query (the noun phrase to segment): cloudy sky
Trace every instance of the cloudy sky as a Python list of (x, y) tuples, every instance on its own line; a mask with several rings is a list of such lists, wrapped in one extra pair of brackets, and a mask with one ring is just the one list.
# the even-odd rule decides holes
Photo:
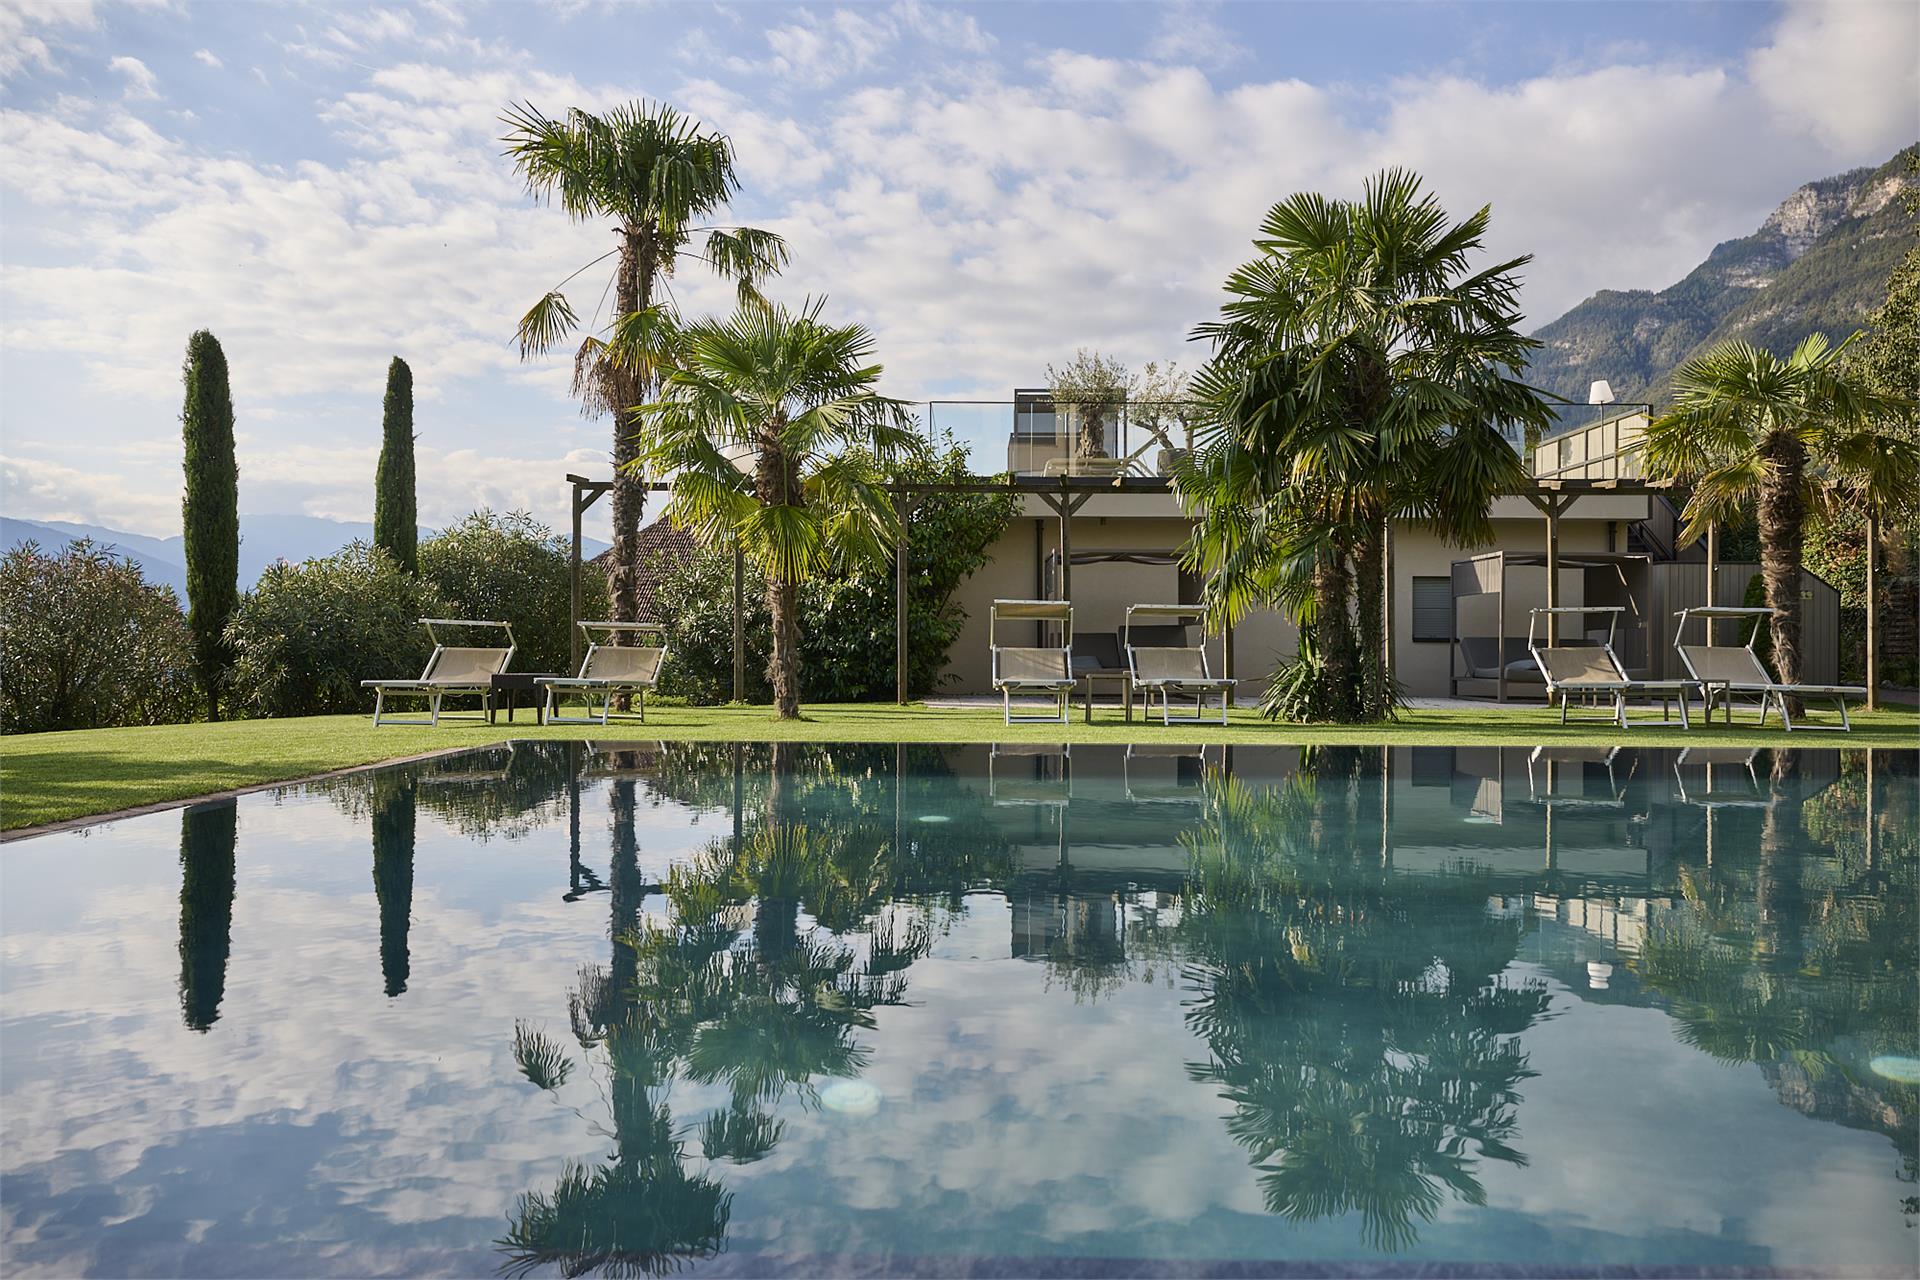
[[(829, 295), (831, 313), (874, 328), (891, 393), (917, 400), (1006, 394), (1082, 344), (1137, 362), (1197, 354), (1185, 344), (1268, 204), (1300, 188), (1347, 194), (1383, 165), (1415, 166), (1457, 213), (1491, 201), (1496, 251), (1536, 253), (1523, 300), (1535, 325), (1601, 288), (1664, 287), (1722, 240), (1749, 232), (1798, 183), (1885, 158), (1920, 132), (1920, 4), (942, 5), (419, 4), (412, 6), (0, 0), (0, 441), (8, 515), (90, 521), (157, 536), (178, 533), (180, 359), (190, 330), (211, 327), (227, 347), (237, 405), (243, 510), (369, 519), (385, 364), (401, 353), (416, 371), (421, 520), (439, 525), (483, 503), (566, 522), (564, 472), (606, 473), (609, 424), (582, 419), (567, 397), (566, 360), (522, 365), (511, 340), (515, 318), (544, 291), (604, 250), (610, 238), (528, 198), (499, 154), (500, 110), (518, 100), (551, 112), (662, 97), (735, 139), (744, 187), (732, 213), (787, 236), (795, 261), (777, 293)], [(728, 294), (689, 268), (672, 285), (683, 311), (724, 308)], [(603, 282), (584, 278), (575, 302), (590, 314)]]

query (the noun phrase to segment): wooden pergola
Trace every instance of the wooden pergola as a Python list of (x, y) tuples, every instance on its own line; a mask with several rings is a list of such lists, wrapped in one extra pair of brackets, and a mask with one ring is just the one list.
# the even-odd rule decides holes
[[(1060, 598), (1072, 599), (1072, 518), (1097, 497), (1108, 495), (1166, 495), (1174, 492), (1169, 478), (1154, 476), (1033, 476), (930, 482), (898, 482), (891, 486), (900, 520), (895, 553), (895, 626), (896, 701), (907, 702), (908, 635), (907, 622), (909, 530), (911, 511), (920, 499), (931, 494), (985, 493), (1034, 496), (1047, 506), (1059, 523)], [(1509, 496), (1524, 496), (1545, 518), (1548, 607), (1559, 607), (1559, 521), (1580, 497), (1592, 496), (1653, 496), (1670, 492), (1670, 486), (1635, 480), (1593, 479), (1543, 479)], [(572, 489), (571, 611), (574, 664), (578, 665), (578, 625), (582, 603), (581, 562), (582, 516), (613, 486), (613, 482), (569, 474), (566, 478)], [(744, 559), (736, 546), (733, 581), (733, 700), (744, 701), (746, 684), (743, 621)], [(1231, 642), (1226, 645), (1223, 675), (1234, 676)], [(646, 486), (651, 493), (670, 492), (671, 485), (657, 481)], [(1716, 567), (1715, 544), (1709, 543), (1709, 584)], [(1390, 602), (1392, 580), (1390, 559), (1385, 576)]]

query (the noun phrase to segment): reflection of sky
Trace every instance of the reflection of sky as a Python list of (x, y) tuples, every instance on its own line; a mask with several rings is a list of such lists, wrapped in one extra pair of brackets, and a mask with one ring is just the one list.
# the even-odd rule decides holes
[[(231, 953), (219, 1019), (205, 1035), (184, 1029), (179, 1010), (179, 814), (161, 814), (8, 846), (0, 908), (5, 1195), (0, 1200), (8, 1273), (486, 1272), (516, 1196), (552, 1186), (566, 1160), (600, 1160), (609, 1148), (597, 1076), (583, 1071), (552, 1099), (520, 1081), (509, 1052), (516, 1018), (545, 1027), (572, 1049), (566, 1006), (581, 965), (607, 963), (608, 895), (568, 903), (565, 803), (523, 836), (478, 842), (419, 809), (407, 993), (384, 997), (368, 826), (324, 800), (291, 792), (242, 799)], [(907, 972), (908, 1004), (876, 1010), (867, 1079), (882, 1096), (873, 1115), (843, 1114), (785, 1096), (783, 1139), (763, 1162), (714, 1170), (735, 1196), (726, 1269), (772, 1255), (1344, 1258), (1368, 1254), (1355, 1218), (1293, 1223), (1265, 1212), (1255, 1171), (1224, 1125), (1230, 1106), (1186, 1069), (1208, 1053), (1182, 1020), (1192, 993), (1178, 969), (1159, 963), (1096, 1001), (1076, 1002), (1039, 961), (1010, 959), (1011, 915), (1004, 897), (983, 891)], [(1811, 1119), (1781, 1105), (1757, 1068), (1724, 1066), (1678, 1042), (1662, 1010), (1581, 999), (1525, 960), (1509, 976), (1550, 980), (1552, 1009), (1520, 1038), (1538, 1078), (1522, 1082), (1515, 1143), (1530, 1163), (1476, 1162), (1487, 1206), (1446, 1201), (1411, 1252), (1425, 1258), (1778, 1266), (1911, 1265), (1916, 1247), (1897, 1210), (1896, 1154), (1883, 1136)], [(642, 876), (648, 883), (727, 828), (726, 818), (647, 797), (636, 809)], [(606, 877), (607, 784), (588, 786), (580, 810), (585, 862)], [(681, 1082), (670, 1097), (684, 1125), (723, 1097)]]

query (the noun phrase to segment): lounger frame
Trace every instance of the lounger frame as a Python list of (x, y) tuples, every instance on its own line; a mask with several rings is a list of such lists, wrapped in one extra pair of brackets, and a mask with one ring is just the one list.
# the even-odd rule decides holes
[[(491, 676), (505, 672), (517, 647), (509, 623), (491, 620), (421, 618), (434, 647), (419, 678), (410, 680), (362, 680), (362, 687), (376, 691), (373, 726), (437, 726), (442, 720), (485, 721), (485, 700), (492, 692)], [(504, 648), (485, 646), (451, 646), (442, 641), (436, 627), (481, 627), (504, 631), (508, 642)], [(428, 705), (427, 719), (395, 718), (384, 713), (384, 700), (387, 696), (424, 698)], [(476, 693), (484, 700), (480, 711), (471, 716), (443, 712), (443, 701), (450, 694), (457, 694)]]
[[(1236, 681), (1212, 675), (1205, 647), (1137, 646), (1131, 640), (1136, 615), (1166, 625), (1204, 622), (1204, 608), (1196, 605), (1134, 604), (1127, 608), (1123, 624), (1123, 642), (1133, 686), (1145, 699), (1146, 713), (1150, 718), (1154, 694), (1159, 693), (1164, 725), (1214, 723), (1224, 726), (1228, 723), (1228, 707)], [(1193, 700), (1193, 712), (1176, 717), (1171, 712), (1172, 697)], [(1218, 721), (1209, 714), (1208, 702), (1218, 700)]]
[[(990, 608), (989, 635), (992, 685), (1003, 695), (1003, 715), (1005, 724), (1036, 723), (1068, 723), (1072, 692), (1078, 683), (1072, 674), (1072, 605), (1066, 601), (994, 600)], [(1026, 622), (1056, 625), (1061, 628), (1059, 645), (1017, 646), (1002, 644), (1000, 630), (1004, 624)], [(1051, 700), (1053, 709), (1044, 715), (1014, 714), (1011, 699), (1015, 695), (1043, 695)]]
[[(1691, 727), (1688, 704), (1691, 695), (1699, 689), (1697, 680), (1635, 680), (1628, 676), (1612, 645), (1618, 615), (1625, 610), (1620, 606), (1573, 607), (1531, 609), (1529, 618), (1528, 647), (1542, 673), (1549, 696), (1560, 698), (1561, 723), (1586, 722), (1611, 722), (1623, 730), (1633, 727)], [(1536, 628), (1541, 617), (1590, 615), (1603, 612), (1609, 619), (1607, 638), (1596, 645), (1566, 646), (1540, 645)], [(1661, 719), (1632, 719), (1629, 714), (1629, 700), (1636, 696), (1658, 698), (1661, 703)], [(1573, 677), (1555, 674), (1554, 663), (1560, 655), (1580, 653), (1593, 674)], [(1579, 696), (1585, 705), (1594, 705), (1593, 699), (1604, 699), (1608, 708), (1606, 716), (1570, 716), (1572, 701)], [(1584, 657), (1596, 653), (1598, 660)], [(1677, 702), (1678, 719), (1673, 717)]]
[[(1755, 648), (1761, 624), (1771, 618), (1773, 609), (1758, 607), (1692, 607), (1676, 612), (1675, 648), (1691, 676), (1701, 684), (1709, 724), (1717, 704), (1725, 707), (1725, 723), (1732, 725), (1735, 701), (1758, 698), (1758, 726), (1764, 726), (1771, 707), (1777, 709), (1785, 730), (1851, 732), (1848, 698), (1864, 699), (1869, 691), (1863, 686), (1783, 684), (1774, 679)], [(1744, 646), (1689, 645), (1682, 642), (1688, 622), (1697, 618), (1707, 627), (1709, 641), (1714, 620), (1751, 621)], [(1795, 697), (1804, 701), (1830, 703), (1840, 719), (1838, 724), (1812, 722), (1804, 717), (1796, 725), (1790, 705)]]
[[(540, 677), (534, 682), (545, 694), (544, 721), (550, 724), (595, 724), (605, 726), (614, 718), (645, 721), (645, 695), (656, 687), (660, 668), (667, 656), (665, 628), (658, 623), (579, 622), (587, 647), (578, 673), (570, 677)], [(579, 693), (587, 711), (583, 716), (560, 715), (561, 698), (568, 693)], [(619, 635), (657, 635), (658, 645), (616, 645)], [(617, 696), (624, 694), (633, 696), (633, 713), (614, 713), (613, 704)], [(637, 670), (609, 675), (604, 673), (613, 665), (628, 664), (637, 657)], [(596, 716), (592, 710), (595, 694), (600, 694), (600, 710)]]

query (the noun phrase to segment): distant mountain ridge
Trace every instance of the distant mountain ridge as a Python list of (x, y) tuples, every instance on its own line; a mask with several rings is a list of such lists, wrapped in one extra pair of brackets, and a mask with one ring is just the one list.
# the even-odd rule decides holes
[[(249, 589), (267, 566), (283, 559), (295, 563), (332, 554), (354, 541), (372, 542), (373, 525), (285, 513), (242, 514), (239, 574), (241, 589)], [(147, 580), (172, 586), (184, 605), (186, 601), (183, 537), (159, 538), (94, 525), (54, 520), (32, 520), (0, 515), (0, 548), (10, 549), (32, 539), (43, 552), (58, 553), (72, 542), (86, 537), (139, 563)], [(583, 537), (583, 557), (590, 558), (605, 550), (607, 543)], [(419, 536), (424, 541), (437, 531), (421, 526)]]
[(1739, 338), (1783, 355), (1811, 332), (1825, 332), (1837, 342), (1863, 325), (1868, 314), (1885, 299), (1886, 279), (1901, 256), (1915, 243), (1915, 224), (1898, 197), (1916, 181), (1906, 170), (1910, 146), (1879, 167), (1862, 168), (1806, 184), (1789, 195), (1752, 235), (1718, 244), (1699, 267), (1665, 290), (1601, 291), (1534, 333), (1545, 345), (1532, 364), (1529, 377), (1536, 385), (1584, 404), (1591, 381), (1606, 379), (1620, 401), (1664, 404), (1670, 397), (1670, 375), (1685, 361), (1726, 339)]

